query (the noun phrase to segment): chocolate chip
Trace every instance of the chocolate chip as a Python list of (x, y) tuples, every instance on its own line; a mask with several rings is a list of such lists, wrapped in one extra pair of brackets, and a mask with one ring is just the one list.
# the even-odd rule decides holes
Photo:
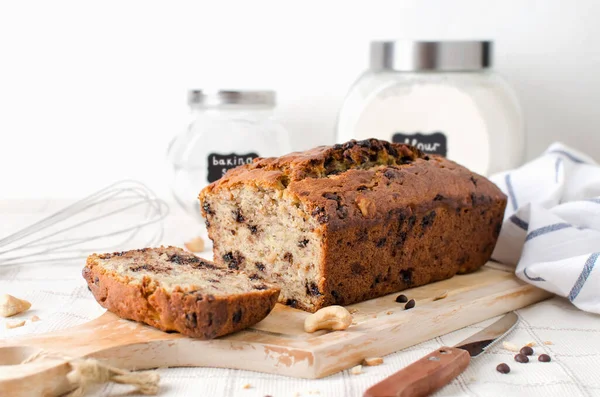
[(293, 256), (290, 252), (286, 252), (284, 255), (284, 260), (285, 260), (291, 264), (292, 262), (293, 264)]
[(421, 222), (421, 226), (424, 230), (425, 229), (431, 226), (433, 223), (436, 216), (436, 212), (435, 211), (431, 211), (431, 212), (423, 217)]
[(239, 265), (243, 262), (245, 258), (238, 252), (237, 251), (234, 255), (231, 251), (222, 256), (223, 260), (227, 263), (229, 269), (235, 270), (239, 270)]
[(208, 202), (204, 202), (202, 207), (206, 214), (211, 215), (215, 214), (214, 213), (211, 209), (211, 207), (209, 203)]
[(99, 283), (99, 277), (96, 276), (94, 279), (94, 284), (97, 286)]
[(207, 219), (205, 222), (205, 225), (208, 229), (210, 227), (210, 223)]
[(235, 217), (236, 222), (241, 223), (245, 222), (245, 218), (242, 214), (240, 209), (236, 209), (233, 213)]
[(368, 238), (368, 233), (367, 229), (361, 229), (357, 231), (356, 236), (357, 241), (362, 242), (362, 241), (366, 241)]
[(249, 276), (250, 280), (254, 281), (259, 280), (262, 278), (257, 274), (253, 274)]
[(337, 214), (340, 219), (345, 219), (348, 215), (348, 211), (347, 206), (340, 206), (336, 211)]
[(471, 182), (475, 185), (473, 186), (477, 186), (477, 180), (472, 176), (470, 176), (470, 178)]
[(508, 374), (510, 372), (510, 368), (507, 364), (503, 363), (500, 363), (496, 368), (497, 371), (504, 374)]
[(415, 215), (411, 215), (408, 220), (408, 228), (409, 232), (414, 226), (416, 222), (416, 217)]
[(268, 286), (264, 284), (262, 284), (254, 286), (254, 289), (259, 290), (264, 290), (268, 289)]
[(236, 324), (240, 322), (242, 317), (242, 309), (240, 308), (233, 314), (232, 319), (233, 323)]
[(434, 197), (433, 201), (440, 201), (445, 199), (444, 195), (438, 194)]
[(471, 193), (470, 196), (472, 204), (472, 205), (476, 205), (477, 199), (475, 194), (473, 193)]
[(520, 363), (528, 363), (529, 361), (528, 357), (525, 355), (520, 353), (514, 356), (514, 360)]
[(298, 247), (302, 248), (306, 247), (309, 242), (309, 240), (307, 239), (303, 239), (298, 242)]
[(368, 189), (368, 187), (363, 185), (360, 186), (355, 190), (359, 191), (363, 191)]
[(541, 362), (550, 362), (551, 360), (550, 356), (546, 354), (541, 354), (540, 356), (539, 354), (538, 360)]
[(520, 353), (524, 355), (529, 356), (533, 355), (534, 353), (533, 349), (529, 346), (525, 346), (520, 349)]
[(316, 283), (312, 282), (311, 283), (306, 285), (306, 291), (308, 295), (314, 296), (318, 296), (322, 295)]
[(254, 225), (248, 225), (249, 231), (250, 229), (251, 234), (256, 234), (258, 231), (258, 227)]
[(405, 306), (405, 310), (407, 310), (411, 309), (415, 307), (416, 303), (414, 299), (410, 299), (406, 304)]
[(259, 271), (264, 271), (265, 269), (265, 265), (259, 262), (257, 262), (256, 261), (255, 266)]
[(500, 221), (495, 225), (494, 232), (494, 233), (496, 237), (499, 236), (502, 226), (502, 221)]
[(404, 270), (401, 270), (400, 273), (400, 277), (404, 284), (408, 285), (412, 284), (412, 269), (408, 269)]
[(396, 297), (395, 302), (400, 303), (404, 303), (408, 302), (408, 299), (406, 295), (402, 294)]
[(328, 222), (329, 220), (329, 216), (324, 214), (322, 214), (317, 217), (317, 221), (321, 224), (324, 224)]
[(296, 306), (297, 308), (297, 300), (293, 299), (287, 299), (285, 303), (287, 305), (295, 308)]
[(359, 263), (356, 262), (351, 264), (351, 270), (353, 274), (357, 275), (361, 275), (364, 271), (364, 267)]
[(389, 168), (383, 173), (386, 178), (390, 179), (394, 179), (396, 176), (396, 172)]
[(336, 193), (332, 193), (326, 192), (328, 193), (323, 193), (323, 197), (330, 200), (334, 200), (336, 201), (340, 200), (340, 198)]
[(398, 236), (396, 240), (395, 245), (398, 247), (402, 246), (405, 242), (408, 236), (408, 234), (406, 231), (402, 231), (398, 233)]
[(387, 241), (387, 239), (386, 238), (382, 238), (378, 240), (376, 244), (377, 247), (381, 247), (385, 245)]
[(187, 326), (191, 328), (196, 328), (197, 326), (197, 317), (196, 313), (188, 313), (185, 315)]

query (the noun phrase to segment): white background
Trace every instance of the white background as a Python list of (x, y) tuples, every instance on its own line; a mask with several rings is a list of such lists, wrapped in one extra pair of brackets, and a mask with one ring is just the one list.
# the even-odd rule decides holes
[(5, 1), (0, 3), (0, 198), (27, 197), (78, 197), (120, 178), (135, 178), (146, 182), (163, 195), (168, 195), (165, 150), (172, 136), (182, 130), (187, 112), (186, 95), (187, 88), (214, 86), (230, 88), (275, 88), (279, 95), (278, 115), (294, 136), (295, 150), (332, 142), (337, 111), (350, 85), (367, 66), (368, 42), (373, 39), (408, 38), (437, 39), (486, 38), (496, 41), (495, 67), (515, 87), (525, 111), (528, 125), (528, 158), (540, 153), (551, 141), (560, 140), (600, 158), (600, 141), (597, 137), (600, 120), (600, 0), (501, 1), (461, 0), (420, 1), (210, 1), (201, 2), (99, 1)]

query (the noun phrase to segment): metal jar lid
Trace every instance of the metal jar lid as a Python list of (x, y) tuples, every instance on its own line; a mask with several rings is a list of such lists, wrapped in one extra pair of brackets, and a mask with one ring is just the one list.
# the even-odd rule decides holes
[(209, 91), (207, 90), (197, 89), (188, 91), (188, 105), (192, 107), (204, 107), (228, 105), (242, 105), (275, 106), (276, 100), (275, 91), (238, 90), (215, 90)]
[(398, 40), (396, 41), (377, 41), (371, 42), (370, 51), (370, 68), (377, 71), (388, 70), (407, 72), (412, 71), (474, 71), (492, 67), (492, 41), (424, 41)]

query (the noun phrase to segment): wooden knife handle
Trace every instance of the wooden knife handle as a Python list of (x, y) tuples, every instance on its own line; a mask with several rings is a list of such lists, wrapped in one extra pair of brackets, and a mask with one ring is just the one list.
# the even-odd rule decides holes
[(467, 368), (470, 361), (470, 354), (465, 350), (452, 347), (442, 347), (401, 370), (388, 377), (382, 381), (371, 387), (364, 393), (363, 397), (417, 397), (430, 395), (449, 383)]

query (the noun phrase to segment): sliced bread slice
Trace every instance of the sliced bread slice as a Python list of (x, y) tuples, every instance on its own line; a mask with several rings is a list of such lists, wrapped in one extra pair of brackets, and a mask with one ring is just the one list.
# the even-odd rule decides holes
[(260, 321), (268, 315), (276, 303), (280, 290), (254, 275), (250, 277), (244, 273), (221, 267), (176, 247), (159, 247), (142, 249), (110, 254), (92, 255), (88, 258), (83, 274), (94, 297), (103, 307), (121, 317), (145, 323), (164, 331), (176, 331), (188, 336), (204, 339), (209, 339), (231, 333), (248, 327)]

